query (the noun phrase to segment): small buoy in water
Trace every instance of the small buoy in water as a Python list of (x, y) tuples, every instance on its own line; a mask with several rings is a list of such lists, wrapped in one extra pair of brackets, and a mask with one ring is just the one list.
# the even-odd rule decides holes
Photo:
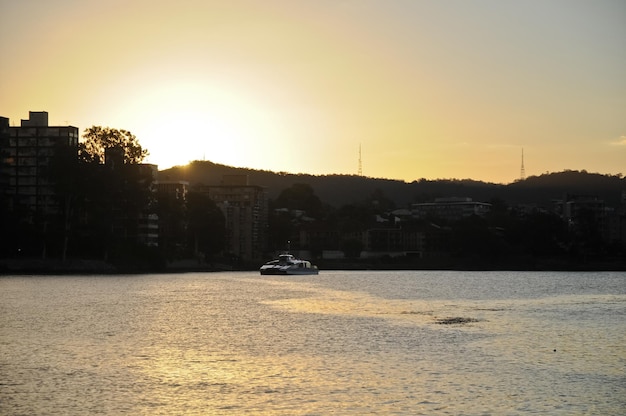
[(556, 352), (558, 350), (554, 349), (553, 352)]

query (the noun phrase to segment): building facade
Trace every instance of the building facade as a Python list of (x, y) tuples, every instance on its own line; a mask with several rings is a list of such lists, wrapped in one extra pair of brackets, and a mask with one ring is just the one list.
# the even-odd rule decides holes
[(361, 257), (379, 257), (382, 255), (388, 255), (392, 257), (409, 255), (415, 257), (421, 257), (424, 250), (425, 243), (425, 234), (421, 231), (409, 229), (404, 229), (400, 227), (379, 227), (368, 229), (364, 234), (364, 250)]
[(423, 218), (431, 216), (449, 221), (455, 221), (475, 215), (479, 216), (483, 216), (491, 210), (491, 204), (487, 203), (473, 201), (471, 198), (437, 198), (434, 202), (426, 203), (417, 203), (410, 206), (414, 217), (419, 218)]
[(143, 163), (136, 165), (141, 179), (146, 182), (146, 186), (149, 190), (150, 196), (146, 205), (140, 209), (137, 215), (136, 224), (137, 229), (136, 239), (137, 243), (150, 247), (159, 247), (159, 236), (160, 232), (159, 225), (159, 219), (155, 205), (157, 196), (156, 180), (158, 173), (158, 166), (154, 164), (149, 164)]
[(10, 175), (9, 164), (9, 144), (10, 140), (9, 119), (5, 117), (0, 117), (0, 196), (2, 196), (0, 203), (0, 212), (3, 213), (8, 210), (8, 202), (6, 194), (8, 190)]
[(29, 112), (29, 119), (21, 121), (21, 125), (17, 127), (8, 126), (8, 135), (6, 131), (9, 119), (1, 118), (0, 123), (4, 125), (1, 129), (0, 150), (3, 160), (1, 165), (4, 200), (8, 210), (26, 213), (28, 216), (57, 214), (59, 210), (59, 204), (55, 197), (55, 188), (51, 174), (52, 161), (58, 156), (61, 151), (68, 152), (77, 158), (78, 150), (79, 128), (71, 126), (48, 126), (48, 112)]
[(222, 184), (218, 186), (209, 186), (205, 188), (210, 198), (220, 209), (225, 217), (226, 235), (226, 250), (230, 253), (245, 261), (262, 259), (266, 248), (268, 217), (268, 202), (266, 190), (259, 186), (248, 185), (248, 175), (228, 175), (223, 177)]

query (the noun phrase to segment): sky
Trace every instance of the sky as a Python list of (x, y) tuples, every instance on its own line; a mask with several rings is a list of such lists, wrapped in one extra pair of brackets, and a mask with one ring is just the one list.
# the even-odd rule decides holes
[(48, 111), (51, 125), (73, 125), (82, 130), (94, 125), (130, 130), (150, 153), (147, 161), (163, 169), (197, 160), (278, 172), (316, 174), (357, 174), (360, 168), (364, 176), (412, 181), (422, 179), (471, 179), (508, 184), (520, 178), (523, 152), (525, 176), (573, 169), (606, 174), (626, 174), (626, 2), (622, 0), (281, 0), (246, 1), (180, 0), (0, 0), (0, 114), (16, 126), (32, 111)]

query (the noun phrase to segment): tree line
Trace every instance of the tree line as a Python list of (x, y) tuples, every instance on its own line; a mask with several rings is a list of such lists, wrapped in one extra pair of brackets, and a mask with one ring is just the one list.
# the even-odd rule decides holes
[(251, 184), (265, 187), (271, 199), (277, 198), (281, 191), (297, 183), (305, 183), (310, 185), (322, 201), (335, 207), (360, 202), (378, 188), (399, 207), (406, 207), (413, 203), (428, 202), (440, 197), (470, 197), (477, 201), (488, 201), (492, 199), (500, 199), (512, 206), (523, 204), (532, 204), (543, 207), (549, 205), (553, 199), (562, 198), (565, 193), (580, 195), (594, 195), (605, 201), (606, 205), (617, 208), (620, 204), (621, 192), (626, 190), (626, 178), (620, 174), (610, 175), (573, 170), (545, 173), (507, 184), (498, 184), (466, 179), (417, 179), (410, 182), (399, 180), (352, 175), (321, 175), (299, 174), (233, 167), (208, 161), (194, 161), (187, 165), (169, 168), (159, 172), (159, 178), (188, 180), (192, 184), (218, 185), (221, 178), (225, 175), (248, 175)]
[[(10, 209), (2, 203), (0, 251), (0, 258), (77, 259), (98, 259), (127, 269), (150, 270), (162, 269), (168, 258), (212, 255), (220, 250), (224, 234), (224, 219), (222, 213), (208, 197), (198, 192), (191, 191), (184, 202), (160, 195), (155, 188), (156, 170), (142, 163), (149, 153), (129, 131), (96, 126), (84, 130), (83, 139), (77, 146), (57, 146), (47, 166), (41, 168), (39, 182), (53, 184), (56, 208), (33, 213), (19, 203)], [(165, 233), (157, 233), (158, 226), (165, 227)]]
[[(534, 177), (507, 186), (468, 181), (417, 181), (410, 183), (345, 175), (332, 175), (319, 177), (233, 168), (206, 162), (192, 162), (185, 177), (177, 167), (157, 173), (160, 180), (190, 180), (191, 186), (186, 196), (155, 188), (155, 171), (142, 163), (149, 153), (129, 131), (94, 126), (86, 130), (77, 148), (59, 147), (45, 174), (54, 185), (58, 209), (53, 213), (27, 213), (16, 209), (2, 213), (3, 238), (0, 243), (0, 257), (91, 258), (138, 270), (163, 270), (168, 262), (192, 258), (200, 264), (239, 262), (225, 250), (226, 226), (223, 213), (201, 188), (225, 174), (248, 173), (253, 184), (266, 186), (270, 195), (266, 255), (270, 256), (286, 248), (289, 241), (292, 249), (305, 250), (321, 261), (322, 251), (329, 249), (342, 252), (348, 261), (356, 260), (365, 247), (362, 236), (369, 228), (384, 227), (425, 235), (422, 255), (417, 258), (384, 258), (377, 260), (384, 267), (402, 266), (417, 267), (451, 267), (471, 264), (511, 266), (530, 269), (538, 261), (557, 259), (568, 262), (583, 259), (625, 258), (624, 240), (612, 240), (603, 235), (600, 220), (594, 212), (581, 212), (577, 224), (566, 223), (560, 215), (539, 203), (529, 210), (502, 198), (503, 190), (531, 191), (544, 198), (543, 193), (552, 197), (562, 184), (553, 183), (567, 177), (579, 183), (583, 176), (590, 185), (603, 192), (607, 189), (616, 194), (625, 181), (621, 176), (602, 177), (584, 172), (564, 172), (558, 176)], [(452, 221), (431, 216), (426, 218), (398, 217), (394, 209), (410, 207), (410, 202), (427, 202), (438, 196), (455, 196), (487, 196), (492, 210), (485, 216), (472, 216)], [(317, 232), (321, 235), (329, 230), (326, 239), (301, 240), (302, 232)], [(150, 241), (150, 227), (156, 222), (158, 229), (154, 241)], [(598, 186), (599, 181), (610, 186)]]
[[(419, 257), (399, 256), (395, 258), (384, 256), (376, 261), (381, 267), (403, 266), (408, 267), (480, 267), (484, 268), (505, 267), (524, 269), (551, 267), (561, 268), (607, 260), (616, 260), (624, 267), (626, 248), (623, 241), (611, 233), (604, 233), (605, 220), (592, 210), (580, 210), (574, 223), (566, 221), (559, 213), (551, 210), (510, 206), (501, 199), (490, 199), (491, 209), (485, 216), (473, 215), (452, 220), (431, 215), (420, 218), (409, 216), (399, 218), (395, 212), (396, 204), (380, 190), (376, 190), (359, 202), (346, 204), (336, 208), (324, 203), (318, 198), (310, 185), (300, 183), (282, 191), (276, 199), (272, 201), (273, 208), (270, 221), (270, 244), (274, 250), (279, 250), (286, 240), (290, 240), (293, 248), (306, 250), (317, 256), (319, 247), (299, 245), (298, 237), (302, 229), (338, 229), (340, 239), (326, 244), (325, 248), (333, 248), (344, 252), (346, 257), (356, 259), (365, 247), (362, 240), (354, 236), (376, 227), (396, 228), (410, 233), (417, 231), (425, 236), (424, 250)], [(626, 218), (622, 212), (622, 227)], [(293, 215), (294, 211), (305, 214)]]

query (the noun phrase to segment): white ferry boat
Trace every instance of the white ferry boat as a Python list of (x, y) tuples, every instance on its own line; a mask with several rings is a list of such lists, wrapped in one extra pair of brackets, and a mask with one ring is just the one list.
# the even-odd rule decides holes
[(261, 266), (260, 271), (260, 275), (317, 275), (319, 272), (317, 266), (313, 265), (308, 261), (295, 258), (292, 254), (282, 254), (276, 259), (268, 262)]

